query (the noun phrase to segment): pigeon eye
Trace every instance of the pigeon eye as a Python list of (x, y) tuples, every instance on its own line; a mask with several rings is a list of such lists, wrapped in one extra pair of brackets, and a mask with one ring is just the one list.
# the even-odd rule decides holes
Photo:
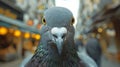
[(44, 17), (42, 20), (42, 22), (45, 26), (46, 25), (46, 21)]
[(73, 25), (75, 21), (75, 20), (76, 19), (72, 18), (70, 25)]

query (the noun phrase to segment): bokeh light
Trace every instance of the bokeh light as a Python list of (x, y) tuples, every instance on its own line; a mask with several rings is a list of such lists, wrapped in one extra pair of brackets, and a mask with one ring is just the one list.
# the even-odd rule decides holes
[(30, 34), (31, 33), (27, 32), (24, 34), (24, 38), (28, 39), (29, 37), (30, 39)]
[(36, 40), (40, 40), (41, 36), (38, 34), (36, 34), (35, 37)]
[(8, 31), (7, 28), (4, 27), (0, 27), (0, 35), (4, 35), (7, 34)]
[(104, 31), (103, 30), (102, 28), (98, 28), (98, 32), (100, 33)]
[(17, 30), (14, 31), (14, 36), (19, 37), (21, 36), (21, 31)]

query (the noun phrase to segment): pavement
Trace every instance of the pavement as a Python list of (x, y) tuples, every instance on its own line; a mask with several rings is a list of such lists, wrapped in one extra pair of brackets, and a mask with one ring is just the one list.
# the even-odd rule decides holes
[(7, 62), (0, 62), (0, 67), (20, 67), (20, 66), (22, 59), (20, 59), (16, 60)]
[(104, 57), (102, 57), (101, 67), (120, 67), (120, 62), (114, 61), (111, 60)]

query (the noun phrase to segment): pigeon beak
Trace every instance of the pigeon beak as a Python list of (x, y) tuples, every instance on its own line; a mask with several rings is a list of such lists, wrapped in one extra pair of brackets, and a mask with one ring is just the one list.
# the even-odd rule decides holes
[(64, 27), (59, 27), (61, 28), (55, 27), (54, 26), (51, 30), (52, 36), (53, 38), (52, 39), (54, 43), (55, 43), (58, 50), (58, 53), (61, 54), (62, 52), (63, 45), (63, 41), (64, 41), (67, 33), (67, 29)]
[(64, 39), (60, 38), (58, 39), (57, 39), (56, 43), (59, 55), (61, 55), (62, 51), (63, 44), (63, 40)]

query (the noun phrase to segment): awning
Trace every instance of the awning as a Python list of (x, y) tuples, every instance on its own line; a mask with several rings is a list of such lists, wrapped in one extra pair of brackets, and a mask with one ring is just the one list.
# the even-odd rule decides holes
[(37, 29), (33, 27), (29, 26), (18, 20), (14, 20), (9, 18), (2, 15), (0, 15), (0, 25), (7, 26), (5, 27), (10, 27), (14, 25), (15, 26), (19, 29), (22, 30), (26, 31), (24, 30), (31, 32), (40, 34), (40, 30)]
[(110, 20), (114, 18), (119, 18), (120, 16), (120, 3), (118, 6), (111, 8), (107, 9), (103, 9), (95, 15), (92, 17), (93, 23), (92, 25), (99, 23), (106, 20)]

